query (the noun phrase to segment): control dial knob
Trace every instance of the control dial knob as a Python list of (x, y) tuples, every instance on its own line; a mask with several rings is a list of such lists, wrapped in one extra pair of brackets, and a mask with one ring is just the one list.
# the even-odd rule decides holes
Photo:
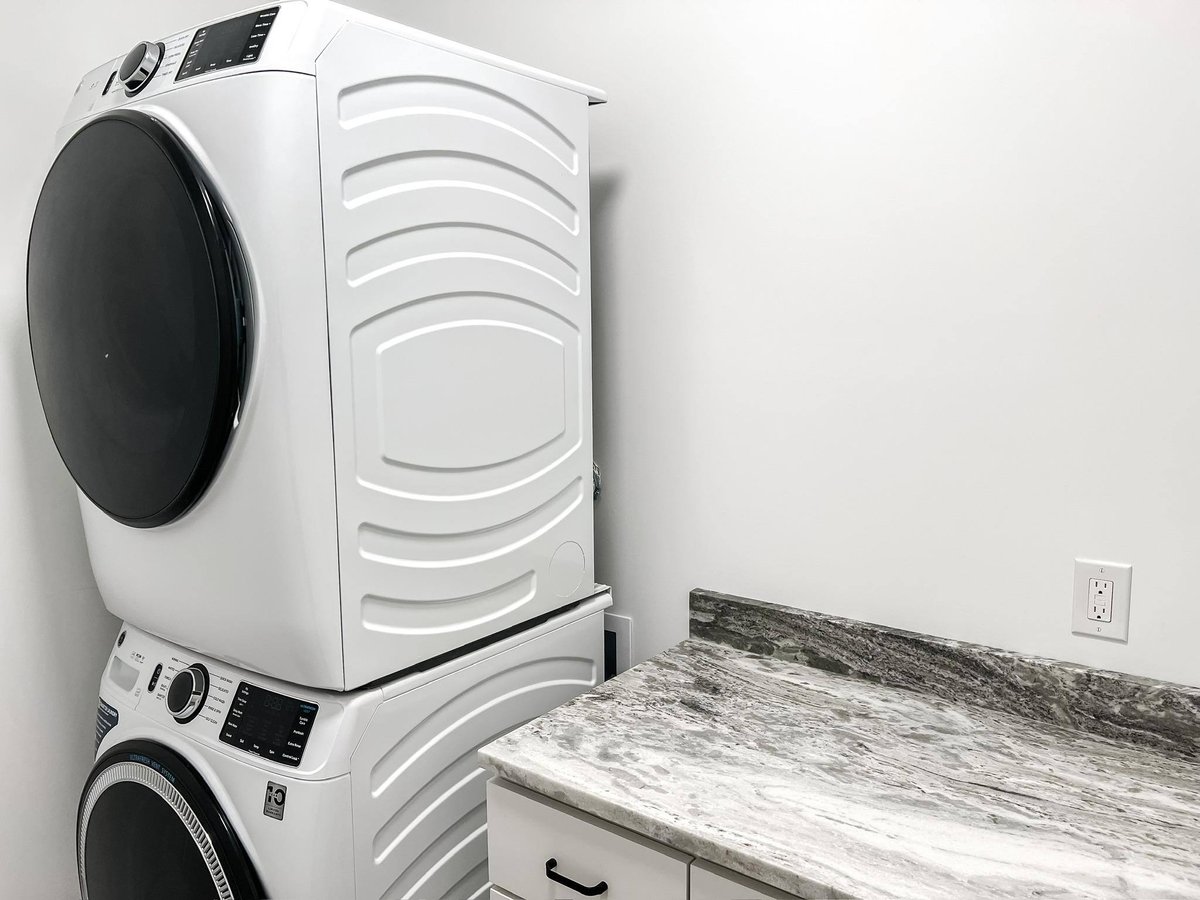
[(166, 698), (167, 709), (178, 722), (183, 723), (189, 722), (199, 714), (207, 695), (208, 687), (208, 673), (204, 666), (196, 663), (178, 672), (171, 681)]
[(143, 89), (157, 70), (165, 50), (163, 43), (141, 42), (129, 51), (118, 70), (118, 78), (124, 87), (128, 96), (133, 96)]

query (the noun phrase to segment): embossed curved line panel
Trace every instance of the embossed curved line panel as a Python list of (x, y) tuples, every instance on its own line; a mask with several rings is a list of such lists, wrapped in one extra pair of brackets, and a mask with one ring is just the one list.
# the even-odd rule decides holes
[(599, 676), (601, 619), (598, 614), (572, 623), (391, 698), (381, 704), (351, 759), (354, 820), (358, 893), (362, 900), (379, 897), (468, 898), (486, 882), (486, 845), (484, 828), (486, 771), (477, 763), (478, 748), (594, 686)]
[(374, 863), (379, 865), (385, 862), (391, 854), (403, 846), (404, 841), (435, 816), (447, 812), (460, 817), (478, 806), (478, 799), (489, 776), (487, 770), (479, 766), (473, 756), (487, 741), (470, 748), (440, 772), (398, 810), (376, 834), (373, 841)]
[(341, 175), (343, 193), (349, 187), (373, 188), (350, 202), (337, 202), (334, 212), (347, 226), (337, 238), (354, 248), (387, 234), (444, 224), (476, 224), (528, 237), (573, 263), (578, 262), (578, 238), (583, 227), (582, 218), (567, 208), (575, 205), (575, 192), (564, 194), (567, 204), (531, 181), (518, 181), (509, 168), (485, 167), (477, 163), (466, 173), (462, 158), (451, 154), (427, 152), (419, 158), (420, 173), (407, 166), (380, 165), (380, 172), (411, 176), (406, 180), (372, 178), (371, 158), (353, 167), (360, 176), (353, 181), (349, 174)]
[[(435, 878), (443, 884), (456, 884), (486, 860), (486, 845), (460, 839), (463, 834), (474, 835), (484, 823), (486, 784), (491, 774), (473, 761), (478, 748), (525, 722), (514, 722), (470, 748), (428, 785), (429, 790), (419, 792), (379, 829), (372, 842), (372, 864), (380, 874), (391, 878), (389, 892), (399, 884), (408, 886), (427, 885)], [(442, 897), (443, 893), (433, 891), (427, 896)], [(442, 775), (447, 776), (448, 786), (442, 785)]]
[(524, 168), (497, 158), (460, 150), (423, 150), (400, 153), (367, 162), (349, 169), (343, 177), (343, 200), (347, 208), (351, 209), (408, 191), (454, 188), (490, 192), (528, 206), (555, 222), (571, 235), (578, 233), (579, 219), (575, 205), (556, 187)]
[(573, 142), (545, 116), (513, 97), (480, 82), (452, 77), (425, 75), (405, 75), (388, 77), (347, 87), (339, 93), (338, 116), (340, 125), (348, 131), (416, 111), (426, 115), (457, 115), (474, 119), (520, 136), (536, 148), (558, 160), (563, 167), (574, 173), (578, 171), (579, 157)]
[[(451, 226), (462, 226), (493, 230), (522, 238), (554, 255), (570, 267), (575, 268), (574, 240), (578, 224), (570, 227), (528, 197), (513, 194), (500, 188), (452, 179), (432, 179), (424, 182), (407, 182), (391, 186), (360, 209), (354, 217), (354, 227), (347, 234), (350, 250), (347, 255), (349, 263), (354, 252), (362, 247), (405, 232)], [(374, 279), (363, 277), (367, 272), (359, 271), (346, 280), (352, 288)], [(563, 289), (568, 297), (578, 296), (578, 291), (571, 288), (572, 280), (566, 280)], [(463, 289), (480, 288), (463, 278)], [(526, 287), (545, 287), (541, 282), (529, 280)], [(394, 289), (398, 279), (392, 279), (387, 284)], [(451, 236), (443, 231), (442, 239)], [(384, 274), (397, 269), (391, 266)]]
[(582, 504), (585, 495), (582, 480), (577, 478), (550, 501), (511, 520), (497, 525), (470, 531), (431, 534), (402, 531), (365, 523), (359, 527), (359, 552), (363, 557), (386, 565), (422, 569), (439, 569), (473, 565), (512, 554), (551, 530)]
[[(551, 468), (567, 459), (582, 439), (585, 409), (582, 336), (574, 324), (532, 302), (513, 297), (458, 294), (406, 303), (367, 321), (352, 332), (356, 468), (362, 489), (390, 491), (412, 499), (456, 497), (511, 489), (535, 475), (561, 491), (562, 479), (552, 477)], [(481, 507), (466, 523), (480, 528), (497, 522)], [(536, 489), (526, 497), (525, 512), (545, 499), (543, 490)]]
[[(544, 588), (557, 547), (572, 541), (585, 549), (581, 593), (593, 582), (591, 506), (583, 486), (591, 480), (590, 277), (586, 98), (570, 91), (364, 26), (347, 25), (319, 56), (316, 84), (325, 233), (343, 636), (347, 686), (361, 684), (561, 606), (571, 600)], [(531, 571), (536, 577), (533, 597), (499, 601), (507, 586)], [(420, 604), (450, 598), (473, 600)]]
[[(573, 237), (553, 220), (528, 205), (517, 204), (498, 193), (486, 193), (451, 184), (408, 195), (392, 195), (355, 215), (356, 227), (346, 232), (345, 283), (369, 303), (374, 293), (388, 294), (401, 290), (410, 297), (412, 279), (433, 275), (441, 279), (436, 293), (496, 292), (547, 301), (571, 313), (582, 288)], [(515, 289), (491, 291), (494, 280), (508, 277)], [(459, 270), (467, 261), (478, 259), (485, 264)], [(433, 273), (425, 267), (451, 261)], [(427, 212), (417, 200), (434, 207)]]
[[(411, 305), (472, 297), (479, 301), (499, 300), (524, 305), (553, 315), (578, 334), (590, 333), (590, 324), (578, 320), (579, 297), (561, 289), (550, 290), (546, 281), (531, 282), (529, 275), (519, 269), (473, 258), (438, 259), (406, 270), (402, 277), (381, 279), (373, 283), (350, 288), (342, 266), (339, 275), (354, 299), (354, 322), (345, 324), (351, 333), (374, 325), (376, 320)], [(478, 315), (480, 310), (492, 310), (491, 306), (482, 306), (467, 315)]]
[[(447, 110), (410, 109), (359, 132), (346, 135), (347, 148), (354, 160), (343, 172), (343, 180), (349, 179), (397, 157), (419, 154), (433, 160), (448, 161), (452, 155), (472, 156), (490, 160), (527, 174), (559, 194), (578, 213), (575, 184), (580, 180), (580, 173), (569, 169), (553, 156), (540, 150), (519, 133), (497, 127), (497, 123)], [(340, 201), (349, 208), (362, 205), (360, 199), (347, 197), (345, 183)], [(367, 143), (373, 146), (387, 146), (387, 154), (370, 153)], [(370, 190), (383, 190), (387, 185), (378, 184)], [(405, 183), (411, 178), (392, 182)]]
[[(510, 615), (516, 609), (532, 600), (536, 593), (537, 577), (535, 572), (531, 571), (504, 584), (481, 592), (462, 596), (424, 599), (385, 597), (369, 595), (362, 599), (362, 623), (368, 630), (411, 635), (436, 634), (475, 628), (490, 621)], [(454, 606), (453, 614), (447, 612), (446, 606)]]
[[(489, 735), (532, 717), (526, 714), (529, 709), (539, 709), (548, 701), (547, 692), (563, 696), (571, 696), (594, 685), (597, 677), (593, 658), (554, 656), (525, 661), (493, 673), (483, 681), (468, 685), (414, 725), (381, 756), (371, 769), (370, 788), (372, 796), (377, 798), (422, 761), (437, 768), (439, 759), (444, 759), (450, 746), (473, 746), (477, 734)], [(414, 784), (425, 783), (421, 776), (399, 788), (401, 795)]]
[(487, 878), (486, 806), (480, 803), (471, 814), (457, 822), (430, 844), (412, 866), (400, 873), (383, 894), (384, 900), (445, 900), (456, 895), (450, 892), (464, 890), (472, 892)]
[(520, 268), (573, 294), (578, 294), (580, 287), (578, 270), (573, 263), (550, 245), (528, 235), (496, 226), (472, 223), (436, 222), (379, 235), (349, 251), (346, 256), (347, 283), (354, 288), (402, 269), (439, 259), (478, 258)]

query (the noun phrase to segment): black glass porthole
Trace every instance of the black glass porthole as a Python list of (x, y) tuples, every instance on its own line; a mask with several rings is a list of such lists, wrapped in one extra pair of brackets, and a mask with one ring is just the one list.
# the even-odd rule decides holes
[(190, 152), (166, 125), (148, 114), (119, 110), (90, 121), (65, 144), (49, 172), (37, 204), (30, 235), (27, 278), (29, 332), (38, 387), (47, 422), (60, 455), (78, 486), (96, 506), (118, 521), (137, 528), (163, 525), (183, 515), (210, 486), (225, 452), (238, 413), (246, 365), (247, 274), (232, 227), (215, 192)]
[(81, 795), (77, 824), (78, 867), (82, 900), (262, 900), (264, 894), (258, 878), (234, 830), (206, 784), (180, 756), (162, 745), (145, 741), (131, 741), (116, 746), (96, 763)]

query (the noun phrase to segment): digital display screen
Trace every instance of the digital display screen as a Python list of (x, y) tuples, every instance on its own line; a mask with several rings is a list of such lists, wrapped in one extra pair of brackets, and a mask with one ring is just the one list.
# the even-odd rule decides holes
[(291, 766), (299, 765), (318, 708), (318, 704), (289, 697), (245, 682), (241, 682), (231, 704), (222, 729), (220, 741), (267, 759)]
[(175, 80), (180, 80), (214, 70), (256, 61), (278, 12), (278, 6), (262, 11), (251, 13), (198, 29), (193, 38)]

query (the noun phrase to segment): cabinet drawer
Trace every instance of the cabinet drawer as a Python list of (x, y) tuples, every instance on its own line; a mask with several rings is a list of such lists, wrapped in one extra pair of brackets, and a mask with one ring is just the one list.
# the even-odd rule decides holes
[(800, 900), (792, 895), (706, 862), (695, 860), (691, 866), (691, 883), (690, 900)]
[[(611, 900), (687, 900), (690, 857), (514, 785), (494, 779), (487, 785), (488, 848), (490, 880), (501, 890), (527, 900), (573, 900), (586, 896), (599, 896)], [(588, 888), (604, 882), (608, 889), (595, 895), (584, 894), (547, 876), (547, 863), (554, 859), (554, 874)]]

